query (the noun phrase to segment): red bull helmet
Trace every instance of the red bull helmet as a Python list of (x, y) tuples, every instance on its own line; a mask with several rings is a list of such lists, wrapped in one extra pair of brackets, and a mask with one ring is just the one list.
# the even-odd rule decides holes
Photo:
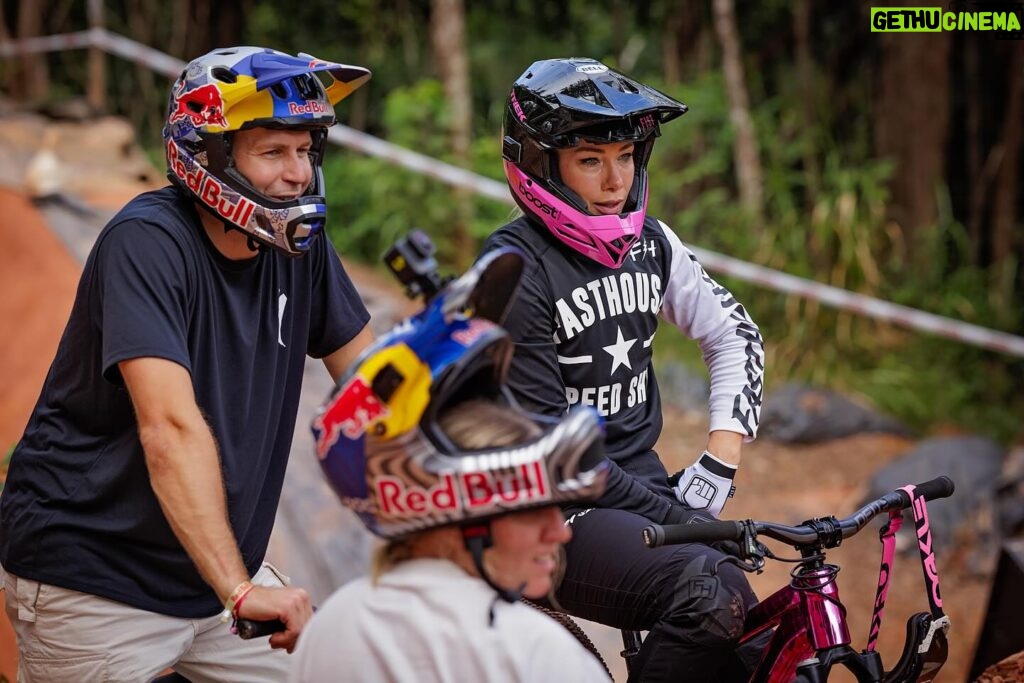
[(425, 311), (395, 327), (363, 353), (317, 413), (312, 425), (318, 457), (326, 477), (344, 505), (355, 511), (371, 533), (389, 539), (440, 526), (479, 523), (507, 512), (597, 498), (604, 490), (609, 466), (603, 451), (603, 427), (593, 408), (578, 407), (559, 419), (530, 416), (545, 429), (540, 437), (525, 443), (477, 451), (463, 451), (453, 443), (438, 424), (438, 416), (457, 402), (481, 398), (520, 410), (504, 384), (514, 345), (500, 325), (523, 266), (520, 252), (508, 249), (491, 252), (434, 298)]
[[(503, 141), (504, 172), (514, 199), (527, 216), (531, 216), (568, 247), (608, 267), (618, 268), (639, 238), (647, 207), (647, 164), (661, 125), (684, 114), (688, 107), (661, 92), (629, 78), (592, 59), (547, 59), (533, 63), (515, 82), (505, 105)], [(603, 143), (634, 141), (635, 176), (621, 215), (595, 216), (587, 213), (586, 202), (561, 181), (555, 149), (579, 146), (584, 141)]]
[[(215, 50), (190, 62), (172, 87), (166, 123), (163, 131), (169, 179), (229, 228), (238, 229), (260, 244), (268, 245), (291, 255), (302, 255), (323, 229), (326, 211), (322, 162), (328, 127), (336, 123), (334, 105), (368, 80), (371, 74), (366, 68), (325, 61), (303, 54), (292, 56), (272, 49), (256, 47), (236, 47)], [(253, 127), (309, 129), (312, 134), (311, 160), (314, 177), (304, 196), (286, 202), (263, 195), (234, 168), (231, 151), (231, 132)]]

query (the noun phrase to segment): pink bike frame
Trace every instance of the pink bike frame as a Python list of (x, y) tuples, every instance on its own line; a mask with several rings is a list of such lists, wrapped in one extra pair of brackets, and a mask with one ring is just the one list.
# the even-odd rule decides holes
[(772, 626), (777, 628), (751, 681), (770, 683), (789, 683), (794, 680), (797, 665), (807, 659), (815, 656), (817, 651), (837, 646), (848, 646), (851, 642), (845, 610), (840, 604), (834, 570), (827, 566), (798, 575), (794, 580), (806, 586), (807, 590), (795, 588), (791, 585), (779, 590), (755, 606), (748, 615), (745, 633), (741, 642), (746, 642)]

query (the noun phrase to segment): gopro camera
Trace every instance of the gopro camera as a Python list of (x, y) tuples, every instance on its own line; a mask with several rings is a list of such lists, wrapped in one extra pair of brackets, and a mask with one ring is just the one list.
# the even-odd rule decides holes
[(429, 302), (451, 279), (441, 276), (437, 271), (438, 265), (434, 255), (437, 249), (427, 234), (418, 229), (414, 229), (405, 237), (400, 239), (384, 254), (383, 259), (388, 268), (405, 288), (406, 295), (413, 299), (423, 295), (425, 302)]

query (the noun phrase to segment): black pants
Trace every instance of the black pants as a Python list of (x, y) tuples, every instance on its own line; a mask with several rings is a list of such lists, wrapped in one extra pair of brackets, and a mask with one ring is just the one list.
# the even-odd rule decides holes
[(747, 612), (757, 601), (743, 572), (729, 561), (715, 565), (724, 555), (706, 545), (690, 544), (649, 549), (643, 544), (641, 530), (651, 522), (644, 517), (625, 511), (598, 508), (565, 512), (574, 534), (566, 549), (566, 574), (556, 594), (561, 607), (572, 615), (620, 629), (650, 631), (631, 667), (629, 683), (728, 681), (745, 681), (761, 652), (743, 658), (755, 660), (744, 663), (735, 649)]

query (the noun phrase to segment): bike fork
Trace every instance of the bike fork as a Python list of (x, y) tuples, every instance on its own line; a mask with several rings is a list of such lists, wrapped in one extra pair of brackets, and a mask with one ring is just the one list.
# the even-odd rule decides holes
[(641, 631), (629, 630), (622, 630), (621, 632), (624, 648), (620, 653), (624, 660), (626, 665), (627, 675), (632, 672), (633, 663), (642, 645)]

